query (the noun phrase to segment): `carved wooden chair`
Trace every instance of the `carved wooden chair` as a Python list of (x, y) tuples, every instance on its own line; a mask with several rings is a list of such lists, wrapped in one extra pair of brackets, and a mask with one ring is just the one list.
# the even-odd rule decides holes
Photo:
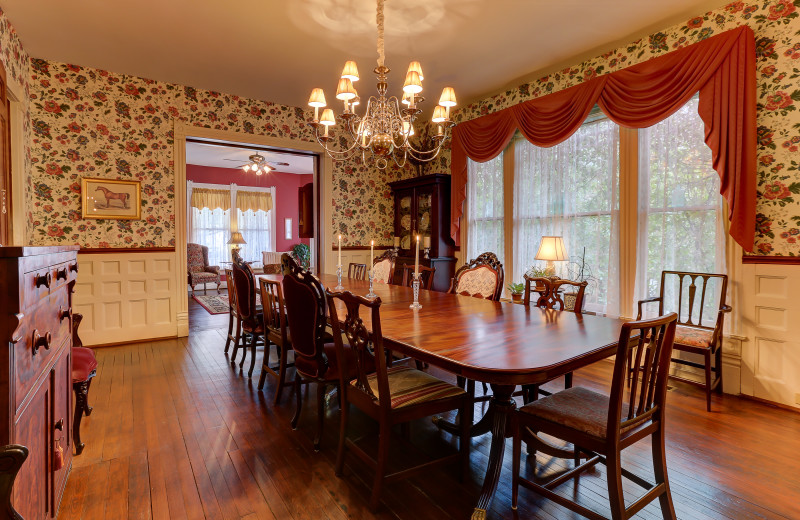
[[(239, 349), (242, 330), (241, 323), (236, 308), (236, 294), (232, 269), (224, 269), (225, 274), (229, 305), (229, 323), (226, 342), (224, 352), (228, 353), (231, 342), (234, 342), (234, 352)], [(234, 333), (234, 326), (235, 328), (235, 336)]]
[(208, 255), (208, 247), (193, 243), (187, 243), (187, 256), (188, 282), (191, 288), (192, 293), (194, 294), (195, 285), (202, 283), (204, 290), (204, 294), (207, 294), (207, 283), (216, 283), (218, 294), (221, 283), (221, 279), (218, 266), (209, 266)]
[[(29, 449), (25, 446), (12, 444), (0, 447), (0, 519), (7, 520), (23, 520), (21, 515), (12, 507), (13, 488), (16, 476), (29, 455)], [(23, 481), (23, 486), (27, 484)]]
[[(419, 266), (420, 278), (420, 286), (422, 289), (431, 290), (432, 285), (435, 273), (435, 268), (421, 265)], [(413, 274), (415, 267), (413, 264), (404, 264), (402, 267), (402, 285), (410, 288), (413, 280)]]
[(451, 282), (449, 293), (464, 295), (498, 301), (503, 290), (504, 272), (502, 264), (493, 252), (485, 252), (475, 259), (464, 265), (457, 270)]
[[(516, 510), (519, 484), (589, 519), (597, 520), (605, 518), (555, 492), (556, 487), (599, 463), (606, 464), (611, 517), (616, 520), (630, 518), (655, 498), (659, 498), (663, 519), (676, 519), (669, 487), (665, 455), (664, 418), (668, 379), (677, 315), (672, 313), (650, 320), (629, 322), (622, 325), (614, 367), (610, 395), (606, 396), (581, 387), (570, 388), (525, 405), (515, 412), (512, 472), (512, 508)], [(521, 444), (525, 440), (530, 451), (528, 456), (535, 466), (536, 448), (544, 443), (537, 433), (543, 433), (571, 443), (575, 449), (576, 466), (545, 483), (531, 481), (520, 476)], [(654, 484), (622, 468), (620, 460), (622, 450), (647, 437), (651, 437), (655, 480)], [(626, 509), (623, 495), (622, 476), (649, 490)], [(628, 393), (625, 387), (628, 359), (634, 359), (634, 382)], [(585, 455), (588, 460), (582, 464), (577, 462)]]
[[(301, 387), (302, 383), (317, 383), (317, 429), (314, 440), (314, 451), (319, 451), (323, 431), (325, 410), (325, 393), (328, 386), (339, 387), (341, 366), (335, 346), (325, 331), (327, 322), (325, 294), (320, 282), (308, 271), (302, 268), (288, 255), (282, 255), (282, 266), (284, 270), (283, 293), (294, 356), (295, 372), (294, 386), (296, 401), (296, 411), (291, 423), (293, 429), (297, 428), (302, 408)], [(353, 378), (355, 371), (345, 372), (345, 378)]]
[(348, 279), (365, 280), (366, 278), (367, 268), (366, 264), (356, 263), (350, 262), (348, 269)]
[[(711, 393), (714, 389), (722, 393), (722, 368), (721, 355), (722, 351), (724, 316), (733, 309), (726, 302), (728, 276), (723, 274), (702, 273), (675, 271), (662, 271), (659, 296), (645, 299), (638, 302), (638, 312), (637, 319), (641, 319), (644, 304), (658, 302), (658, 314), (664, 314), (665, 305), (671, 305), (670, 311), (677, 306), (678, 320), (674, 350), (696, 354), (703, 357), (703, 363), (673, 357), (672, 362), (704, 370), (704, 383), (674, 375), (670, 377), (705, 388), (707, 411), (711, 412)], [(708, 298), (713, 298), (712, 291), (718, 296), (718, 306), (713, 314), (704, 320), (703, 315)], [(677, 301), (665, 302), (667, 286), (670, 281), (677, 282)]]
[(372, 267), (374, 278), (374, 283), (380, 283), (389, 284), (393, 282), (397, 253), (398, 252), (392, 249), (387, 249), (381, 255), (374, 259)]
[[(525, 288), (523, 301), (525, 305), (529, 305), (533, 299), (532, 294), (537, 293), (535, 306), (548, 309), (565, 310), (581, 314), (583, 307), (584, 296), (588, 281), (577, 282), (556, 277), (531, 277), (524, 274)], [(547, 391), (540, 389), (540, 385), (524, 385), (523, 390), (524, 401), (528, 402), (538, 399), (538, 394), (551, 395)], [(560, 288), (564, 285), (578, 287), (574, 303), (570, 309), (567, 306), (562, 298)], [(565, 374), (565, 389), (571, 388), (573, 381), (573, 372)]]
[[(232, 265), (236, 310), (243, 333), (249, 336), (251, 359), (248, 377), (252, 377), (255, 365), (256, 349), (260, 339), (265, 337), (263, 317), (257, 304), (255, 277), (251, 267), (238, 256), (236, 261)], [(242, 347), (242, 357), (239, 367), (243, 367), (247, 354), (247, 340)], [(234, 346), (231, 362), (234, 364), (239, 346), (238, 341)]]
[[(391, 366), (391, 357), (386, 354), (381, 331), (380, 312), (381, 298), (372, 300), (346, 292), (326, 292), (334, 340), (339, 358), (342, 363), (340, 380), (341, 410), (340, 433), (335, 472), (340, 477), (343, 471), (345, 450), (350, 450), (375, 470), (369, 506), (373, 511), (378, 507), (383, 484), (425, 472), (435, 465), (461, 461), (463, 475), (467, 473), (469, 466), (470, 428), (472, 421), (472, 402), (463, 389), (440, 380), (424, 372), (405, 366)], [(461, 420), (459, 451), (387, 476), (387, 461), (391, 445), (391, 426), (454, 410), (459, 409)], [(379, 422), (379, 447), (375, 459), (347, 436), (347, 429), (350, 403)], [(360, 318), (360, 310), (363, 305), (370, 316), (371, 333)], [(343, 334), (347, 337), (348, 346), (342, 340)], [(347, 376), (353, 367), (355, 375)]]
[[(279, 404), (282, 391), (284, 387), (290, 385), (286, 381), (286, 369), (295, 365), (288, 362), (288, 352), (292, 350), (281, 282), (260, 278), (260, 291), (263, 311), (264, 325), (266, 336), (265, 343), (266, 345), (259, 382), (258, 389), (262, 391), (268, 373), (276, 377), (277, 381), (274, 404)], [(279, 361), (277, 366), (269, 366), (270, 344), (275, 344)]]
[(75, 403), (72, 427), (73, 442), (75, 447), (75, 455), (80, 455), (86, 446), (81, 440), (80, 428), (83, 415), (90, 416), (93, 409), (88, 402), (88, 395), (92, 380), (96, 375), (98, 363), (93, 350), (82, 346), (82, 342), (78, 335), (78, 328), (83, 318), (81, 313), (72, 313), (72, 346), (71, 350), (72, 360), (72, 374), (73, 390), (75, 397)]

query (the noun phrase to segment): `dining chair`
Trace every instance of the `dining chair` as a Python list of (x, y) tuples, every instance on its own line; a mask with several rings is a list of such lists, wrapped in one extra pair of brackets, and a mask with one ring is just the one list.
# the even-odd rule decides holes
[(348, 269), (348, 278), (358, 280), (365, 280), (366, 278), (367, 267), (366, 264), (358, 263), (354, 263), (350, 262)]
[(485, 252), (458, 269), (453, 277), (448, 293), (464, 295), (498, 301), (503, 289), (504, 272), (502, 264), (493, 252)]
[[(420, 280), (421, 282), (420, 287), (426, 290), (431, 290), (432, 285), (435, 273), (435, 268), (421, 265), (419, 266)], [(405, 264), (401, 267), (402, 271), (402, 285), (410, 288), (413, 280), (413, 272), (416, 267), (412, 264)]]
[[(669, 487), (666, 462), (664, 418), (671, 353), (676, 331), (677, 314), (671, 313), (652, 319), (624, 323), (621, 328), (609, 396), (580, 387), (564, 390), (525, 405), (515, 412), (514, 423), (512, 474), (512, 509), (517, 509), (519, 484), (587, 518), (601, 520), (606, 518), (554, 491), (556, 487), (573, 478), (577, 479), (580, 474), (599, 463), (606, 464), (611, 519), (629, 519), (655, 498), (659, 498), (663, 519), (676, 519)], [(574, 468), (562, 473), (545, 483), (524, 478), (520, 473), (522, 441), (527, 442), (529, 450), (528, 457), (535, 473), (536, 447), (542, 443), (539, 432), (573, 444), (575, 451), (576, 463)], [(646, 437), (651, 437), (655, 485), (621, 467), (621, 451)], [(622, 476), (649, 490), (626, 508), (623, 495)], [(626, 393), (628, 359), (633, 359), (634, 378), (630, 390)], [(579, 464), (584, 455), (587, 461)]]
[[(335, 473), (340, 477), (343, 472), (345, 451), (350, 450), (375, 471), (369, 505), (373, 512), (379, 505), (383, 484), (407, 478), (430, 470), (433, 466), (461, 461), (461, 476), (467, 474), (469, 467), (470, 429), (472, 421), (472, 403), (464, 389), (440, 380), (426, 373), (404, 365), (392, 366), (391, 356), (387, 356), (381, 332), (380, 308), (381, 302), (379, 297), (372, 300), (346, 292), (331, 292), (326, 290), (327, 299), (335, 346), (342, 365), (340, 373), (341, 419)], [(411, 421), (457, 409), (461, 418), (459, 453), (450, 454), (387, 475), (387, 461), (392, 444), (391, 435), (392, 427), (397, 424), (405, 425)], [(347, 435), (350, 403), (379, 423), (379, 435), (377, 457), (372, 456)], [(362, 306), (370, 317), (371, 332), (367, 328), (360, 316)], [(347, 345), (342, 338), (343, 334), (347, 339)]]
[[(255, 277), (251, 267), (240, 256), (232, 265), (234, 287), (236, 295), (235, 302), (237, 312), (243, 333), (249, 335), (251, 359), (248, 377), (252, 377), (255, 365), (256, 349), (259, 339), (263, 339), (265, 335), (263, 317), (257, 306)], [(247, 341), (241, 348), (243, 353), (239, 367), (243, 367), (247, 354)], [(231, 363), (235, 362), (238, 347), (235, 343)], [(265, 351), (265, 357), (269, 353)]]
[[(310, 272), (302, 268), (287, 255), (283, 255), (282, 260), (284, 275), (282, 286), (287, 318), (294, 352), (295, 375), (294, 384), (296, 403), (296, 412), (290, 423), (293, 429), (297, 428), (302, 409), (301, 384), (317, 383), (317, 428), (313, 443), (315, 451), (319, 451), (323, 432), (325, 409), (325, 396), (327, 387), (332, 386), (339, 387), (341, 366), (335, 345), (325, 331), (327, 322), (325, 294), (321, 284)], [(354, 377), (355, 372), (345, 372), (345, 378)]]
[[(525, 273), (523, 277), (525, 284), (525, 288), (523, 300), (524, 305), (530, 305), (533, 293), (538, 293), (538, 297), (536, 297), (535, 306), (547, 309), (565, 310), (578, 314), (582, 313), (585, 290), (588, 285), (588, 281), (577, 282), (556, 277), (532, 277)], [(550, 395), (548, 391), (541, 389), (540, 384), (523, 386), (523, 399), (526, 403), (538, 399), (539, 394)], [(578, 288), (572, 307), (568, 309), (561, 294), (561, 286), (573, 286)], [(573, 372), (568, 372), (565, 376), (565, 389), (571, 388), (573, 383)]]
[[(234, 346), (234, 357), (237, 349), (239, 348), (242, 330), (235, 303), (236, 294), (232, 269), (224, 269), (226, 284), (228, 294), (229, 306), (229, 321), (227, 337), (224, 351), (226, 354), (229, 350), (230, 344), (233, 340)], [(234, 336), (234, 327), (236, 328)]]
[(372, 267), (375, 283), (391, 284), (394, 278), (395, 265), (398, 252), (392, 249), (386, 249), (381, 255), (374, 259)]
[(84, 316), (79, 313), (72, 313), (72, 345), (71, 349), (72, 363), (72, 386), (75, 399), (72, 427), (73, 442), (75, 449), (75, 455), (80, 455), (86, 446), (81, 439), (81, 425), (83, 416), (90, 416), (93, 410), (89, 403), (88, 397), (92, 381), (97, 373), (98, 361), (92, 348), (84, 347), (78, 333), (78, 329)]
[[(281, 282), (260, 278), (260, 291), (263, 313), (265, 336), (265, 351), (262, 363), (262, 369), (258, 385), (259, 390), (263, 389), (267, 374), (277, 377), (277, 382), (274, 400), (275, 405), (279, 404), (283, 388), (290, 385), (286, 380), (286, 369), (295, 365), (288, 362), (288, 353), (292, 349)], [(270, 366), (269, 362), (271, 345), (275, 345), (278, 362), (278, 366)]]
[[(661, 275), (659, 295), (639, 301), (637, 319), (642, 319), (644, 304), (658, 302), (658, 315), (664, 314), (667, 305), (671, 311), (677, 307), (678, 323), (676, 330), (674, 350), (695, 354), (702, 357), (702, 363), (677, 357), (671, 359), (674, 363), (704, 370), (705, 378), (701, 382), (675, 375), (670, 376), (678, 380), (703, 387), (706, 395), (707, 411), (711, 411), (711, 391), (722, 392), (722, 366), (721, 357), (722, 351), (724, 316), (733, 309), (726, 303), (728, 277), (724, 274), (702, 273), (664, 270)], [(628, 373), (632, 374), (632, 366)], [(717, 300), (716, 306), (714, 300), (715, 296)]]

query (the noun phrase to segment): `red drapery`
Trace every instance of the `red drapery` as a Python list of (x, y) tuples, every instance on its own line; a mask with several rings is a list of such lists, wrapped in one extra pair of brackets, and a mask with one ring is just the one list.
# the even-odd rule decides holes
[(721, 193), (728, 203), (731, 236), (747, 251), (752, 251), (754, 245), (756, 193), (756, 75), (754, 33), (749, 27), (743, 26), (673, 52), (546, 96), (518, 104), (492, 114), (461, 123), (454, 128), (452, 136), (451, 235), (458, 245), (463, 203), (466, 197), (467, 158), (480, 162), (491, 160), (506, 148), (516, 129), (532, 143), (543, 148), (553, 146), (567, 139), (581, 126), (595, 104), (612, 120), (622, 126), (636, 128), (649, 127), (668, 117), (699, 91), (699, 114), (705, 124), (705, 141), (712, 151), (713, 165), (721, 179)]

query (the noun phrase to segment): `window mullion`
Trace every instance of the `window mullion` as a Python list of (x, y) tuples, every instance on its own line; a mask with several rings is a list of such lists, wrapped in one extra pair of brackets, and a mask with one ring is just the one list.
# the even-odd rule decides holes
[(515, 282), (511, 278), (514, 272), (514, 179), (515, 157), (515, 148), (517, 139), (512, 139), (510, 146), (504, 151), (503, 162), (503, 182), (504, 204), (504, 218), (503, 222), (504, 236), (504, 270), (507, 282)]
[(625, 317), (635, 317), (635, 310), (633, 305), (635, 288), (637, 255), (638, 197), (638, 130), (619, 126), (620, 136), (619, 149), (620, 159), (620, 199), (619, 203), (620, 211), (619, 269), (620, 277), (620, 316)]

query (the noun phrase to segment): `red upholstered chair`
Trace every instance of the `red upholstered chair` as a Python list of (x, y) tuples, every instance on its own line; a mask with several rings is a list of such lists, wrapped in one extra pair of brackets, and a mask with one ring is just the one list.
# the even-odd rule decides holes
[(202, 283), (204, 288), (204, 294), (208, 293), (206, 283), (216, 283), (218, 294), (221, 283), (221, 278), (218, 266), (209, 266), (208, 255), (208, 247), (193, 243), (187, 243), (187, 257), (188, 281), (193, 294), (195, 285)]
[[(235, 301), (236, 309), (243, 332), (249, 337), (250, 343), (251, 359), (248, 377), (252, 377), (255, 365), (256, 349), (259, 338), (264, 339), (265, 331), (263, 317), (257, 304), (257, 292), (254, 274), (249, 264), (238, 257), (232, 265), (234, 288), (236, 294)], [(245, 344), (242, 349), (243, 355), (239, 367), (243, 367), (247, 353), (247, 345)], [(237, 351), (240, 346), (235, 343), (231, 363), (235, 362)]]
[[(341, 404), (340, 433), (335, 474), (340, 476), (343, 472), (345, 449), (350, 450), (375, 470), (369, 507), (374, 510), (378, 507), (383, 483), (395, 481), (428, 471), (435, 465), (461, 461), (463, 476), (469, 468), (470, 429), (472, 422), (472, 401), (463, 389), (440, 380), (424, 372), (405, 366), (391, 366), (391, 358), (384, 347), (380, 319), (380, 298), (372, 300), (347, 292), (333, 293), (326, 292), (336, 351), (341, 362), (340, 390)], [(411, 421), (446, 412), (459, 409), (461, 420), (459, 453), (448, 454), (431, 461), (387, 475), (387, 460), (389, 456), (392, 427), (397, 424), (407, 425)], [(379, 423), (379, 446), (376, 458), (346, 437), (350, 403), (354, 405)], [(370, 316), (371, 333), (368, 331), (360, 316), (362, 305)], [(347, 346), (342, 339), (343, 333), (347, 338)]]
[[(606, 464), (611, 519), (629, 519), (655, 498), (659, 498), (663, 518), (676, 519), (669, 487), (666, 464), (664, 416), (671, 355), (675, 333), (677, 315), (673, 313), (650, 320), (629, 322), (622, 325), (613, 371), (610, 396), (579, 387), (564, 390), (525, 405), (515, 412), (512, 472), (512, 508), (517, 509), (518, 488), (520, 484), (561, 505), (588, 518), (597, 520), (605, 518), (555, 492), (556, 487), (599, 463)], [(538, 432), (563, 440), (575, 446), (576, 464), (580, 453), (588, 456), (588, 460), (546, 482), (528, 480), (520, 475), (522, 441), (528, 442), (529, 458), (535, 470), (536, 448), (542, 441)], [(655, 484), (621, 468), (621, 450), (651, 436)], [(649, 490), (626, 509), (623, 493), (622, 476)], [(630, 390), (626, 391), (628, 360), (633, 358), (634, 378)]]
[(457, 294), (498, 301), (503, 289), (504, 272), (502, 264), (493, 252), (485, 252), (475, 259), (464, 265), (457, 270), (451, 282), (451, 286), (447, 292)]
[(92, 349), (84, 347), (77, 334), (77, 329), (83, 317), (80, 313), (72, 313), (73, 323), (73, 345), (71, 350), (72, 358), (72, 373), (73, 389), (75, 396), (75, 405), (73, 421), (73, 441), (75, 445), (76, 455), (80, 455), (86, 446), (81, 442), (80, 427), (83, 415), (89, 416), (93, 410), (88, 403), (88, 394), (92, 379), (96, 374), (97, 362), (96, 357)]
[[(339, 385), (340, 377), (339, 373), (340, 365), (335, 346), (325, 331), (327, 321), (326, 316), (326, 305), (324, 291), (319, 281), (308, 271), (299, 266), (287, 253), (282, 256), (283, 282), (283, 294), (293, 350), (296, 375), (294, 381), (296, 401), (296, 411), (291, 423), (293, 429), (297, 428), (302, 408), (301, 385), (305, 383), (317, 383), (317, 430), (314, 440), (314, 450), (319, 451), (324, 422), (326, 387)], [(347, 373), (348, 378), (354, 377), (355, 366), (351, 363), (352, 371)]]

